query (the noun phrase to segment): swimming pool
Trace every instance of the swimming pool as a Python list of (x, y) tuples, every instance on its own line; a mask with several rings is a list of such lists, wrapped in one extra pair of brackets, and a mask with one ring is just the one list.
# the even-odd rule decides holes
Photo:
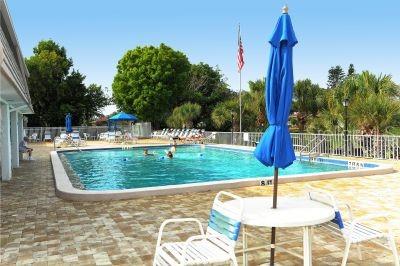
[[(228, 180), (273, 176), (273, 167), (265, 167), (255, 158), (251, 151), (233, 150), (211, 147), (203, 147), (197, 146), (179, 146), (174, 158), (170, 159), (165, 156), (166, 147), (149, 148), (149, 152), (155, 154), (151, 156), (143, 156), (143, 149), (134, 149), (126, 150), (116, 149), (67, 152), (63, 153), (69, 166), (79, 178), (85, 190), (115, 190), (173, 185)], [(347, 165), (328, 163), (320, 163), (296, 160), (291, 166), (280, 171), (281, 176), (297, 174), (338, 171), (347, 170)]]
[[(69, 200), (88, 201), (96, 201), (137, 198), (152, 196), (226, 189), (250, 186), (272, 185), (272, 168), (263, 167), (252, 155), (253, 147), (214, 144), (206, 146), (204, 150), (199, 145), (179, 146), (176, 156), (172, 159), (162, 158), (169, 147), (148, 147), (156, 156), (145, 157), (141, 154), (145, 145), (127, 150), (121, 150), (121, 148), (85, 147), (79, 152), (74, 148), (69, 148), (58, 151), (51, 151), (50, 153), (55, 181), (55, 190), (58, 197)], [(297, 161), (291, 166), (284, 170), (280, 170), (279, 183), (374, 175), (391, 173), (394, 171), (391, 164), (372, 163), (325, 157), (318, 157), (316, 162), (310, 163), (306, 157), (302, 163)], [(348, 164), (355, 166), (362, 164), (362, 169), (355, 167), (348, 168)]]

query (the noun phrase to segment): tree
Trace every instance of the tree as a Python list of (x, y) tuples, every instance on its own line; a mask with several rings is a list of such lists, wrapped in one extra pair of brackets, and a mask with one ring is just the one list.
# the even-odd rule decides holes
[(337, 65), (338, 66), (332, 67), (330, 68), (328, 72), (328, 78), (327, 85), (328, 89), (334, 88), (338, 86), (344, 79), (345, 78), (345, 74), (341, 66)]
[(28, 85), (35, 114), (29, 116), (28, 125), (33, 126), (60, 126), (65, 124), (65, 116), (68, 112), (72, 114), (73, 124), (79, 124), (88, 122), (92, 115), (96, 113), (108, 103), (106, 97), (101, 90), (94, 94), (89, 93), (84, 83), (85, 76), (75, 70), (70, 71), (73, 63), (71, 58), (67, 58), (66, 49), (58, 44), (51, 40), (42, 40), (33, 50), (33, 55), (26, 59), (26, 64), (30, 74), (28, 81)]
[[(400, 126), (399, 121), (400, 114), (399, 103), (400, 90), (399, 86), (394, 83), (390, 75), (376, 75), (367, 71), (363, 71), (362, 73), (353, 75), (347, 78), (338, 86), (326, 93), (326, 108), (318, 114), (318, 118), (325, 121), (316, 121), (325, 125), (325, 128), (336, 131), (343, 130), (344, 124), (344, 108), (342, 104), (343, 100), (347, 98), (349, 101), (349, 111), (350, 119), (349, 127), (353, 129), (360, 130), (367, 133), (381, 133)], [(316, 128), (315, 122), (312, 128)]]
[(223, 101), (232, 96), (232, 92), (229, 90), (228, 86), (225, 81), (223, 76), (218, 67), (214, 68), (202, 62), (198, 64), (192, 64), (189, 76), (189, 81), (188, 86), (189, 92), (189, 100), (193, 102), (198, 103), (201, 107), (201, 113), (197, 120), (203, 124), (205, 124), (206, 128), (210, 130), (214, 129), (211, 120), (211, 114), (213, 109), (219, 102)]
[(259, 79), (255, 81), (249, 81), (249, 85), (251, 100), (247, 102), (245, 100), (245, 107), (249, 109), (252, 109), (256, 116), (255, 127), (257, 129), (261, 129), (261, 130), (267, 125), (266, 114), (265, 90), (265, 79)]
[(163, 124), (173, 108), (184, 102), (188, 97), (187, 85), (190, 68), (190, 64), (187, 58), (182, 52), (176, 51), (162, 43), (159, 47), (150, 46), (140, 47), (127, 51), (125, 55), (119, 60), (117, 67), (117, 72), (112, 85), (114, 101), (118, 108), (129, 113), (133, 113), (143, 120), (152, 122), (156, 128)]
[[(236, 96), (229, 99), (219, 103), (214, 109), (211, 115), (212, 120), (215, 127), (219, 130), (226, 131), (230, 131), (233, 125), (234, 131), (239, 131), (239, 100), (237, 94)], [(242, 129), (245, 131), (256, 131), (260, 129), (256, 124), (257, 117), (257, 113), (254, 111), (254, 107), (252, 106), (253, 100), (252, 95), (248, 92), (242, 92), (242, 101), (243, 105), (242, 112)], [(233, 122), (232, 119), (232, 113), (233, 115)]]
[[(239, 127), (238, 123), (239, 113), (239, 109), (238, 100), (234, 98), (227, 100), (218, 104), (217, 105), (214, 109), (211, 116), (214, 126), (218, 129), (224, 131), (230, 131), (233, 126), (233, 131), (238, 131)], [(232, 119), (232, 115), (233, 117), (233, 122)]]
[(105, 95), (101, 87), (101, 86), (94, 84), (90, 84), (87, 88), (84, 96), (85, 100), (84, 114), (84, 118), (86, 122), (93, 120), (93, 118), (97, 117), (101, 117), (102, 114), (101, 109), (106, 106), (110, 103), (110, 101)]
[(355, 73), (355, 69), (353, 64), (350, 64), (348, 70), (347, 77), (353, 76)]
[(37, 46), (33, 50), (33, 54), (30, 58), (26, 59), (26, 64), (30, 74), (28, 81), (28, 85), (33, 107), (35, 111), (34, 115), (29, 116), (29, 125), (45, 126), (52, 125), (60, 125), (59, 105), (60, 101), (60, 97), (59, 92), (71, 66), (72, 66), (72, 59), (66, 57), (66, 51), (64, 47), (61, 47), (52, 40), (48, 40), (46, 41), (40, 41)]
[(309, 78), (304, 80), (300, 80), (295, 83), (294, 90), (293, 104), (292, 108), (294, 112), (295, 110), (297, 121), (297, 125), (300, 132), (303, 132), (310, 116), (315, 117), (318, 112), (321, 108), (322, 102), (321, 98), (322, 90), (318, 84), (313, 84)]
[(171, 115), (167, 120), (167, 124), (169, 127), (178, 128), (184, 127), (188, 128), (192, 128), (193, 126), (193, 121), (197, 118), (198, 118), (201, 113), (201, 106), (198, 104), (188, 103), (186, 103), (176, 108), (175, 107)]
[(356, 126), (364, 132), (371, 134), (379, 134), (385, 132), (390, 126), (394, 125), (397, 116), (400, 112), (400, 101), (395, 101), (383, 94), (377, 94), (371, 93), (366, 98), (362, 97), (358, 98), (351, 104), (350, 109), (350, 115), (351, 119)]

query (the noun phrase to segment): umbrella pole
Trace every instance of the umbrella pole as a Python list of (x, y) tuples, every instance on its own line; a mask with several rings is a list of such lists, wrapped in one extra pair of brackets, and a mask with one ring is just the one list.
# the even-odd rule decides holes
[[(273, 204), (272, 208), (277, 208), (277, 199), (278, 181), (278, 169), (276, 166), (274, 169), (274, 179), (273, 183), (274, 187), (273, 188)], [(275, 246), (276, 231), (276, 227), (272, 227), (271, 234), (271, 240), (270, 259), (270, 264), (271, 266), (274, 265)]]

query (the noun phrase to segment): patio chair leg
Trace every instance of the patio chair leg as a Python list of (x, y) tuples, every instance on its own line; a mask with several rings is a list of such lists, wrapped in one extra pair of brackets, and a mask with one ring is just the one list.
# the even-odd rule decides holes
[(247, 266), (248, 262), (247, 248), (248, 248), (247, 240), (247, 236), (246, 227), (245, 225), (242, 225), (242, 227), (243, 233), (242, 231), (243, 239), (243, 248), (242, 246), (243, 250), (242, 254), (243, 262), (243, 266)]
[(348, 240), (347, 242), (346, 240), (346, 244), (344, 254), (343, 256), (342, 263), (341, 265), (344, 266), (346, 265), (350, 249), (351, 242)]
[(238, 263), (234, 253), (232, 255), (231, 261), (232, 259), (231, 264), (233, 266), (238, 266)]
[(397, 250), (395, 241), (393, 236), (389, 236), (388, 238), (388, 242), (389, 246), (392, 251), (394, 259), (394, 262), (395, 266), (399, 266), (400, 262), (399, 263), (399, 258)]
[(359, 261), (360, 260), (362, 260), (362, 255), (361, 246), (358, 242), (357, 244), (357, 248)]

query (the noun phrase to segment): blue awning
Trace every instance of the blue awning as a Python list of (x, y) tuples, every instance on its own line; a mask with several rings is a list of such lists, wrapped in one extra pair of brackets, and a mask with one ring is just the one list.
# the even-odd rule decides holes
[(109, 120), (113, 122), (120, 121), (136, 121), (138, 120), (136, 116), (131, 114), (128, 114), (124, 112), (121, 112), (109, 118)]

